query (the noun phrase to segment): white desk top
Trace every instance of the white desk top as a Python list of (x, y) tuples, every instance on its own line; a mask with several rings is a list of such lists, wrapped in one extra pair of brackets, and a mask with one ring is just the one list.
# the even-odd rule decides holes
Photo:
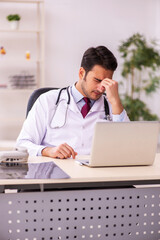
[(64, 183), (75, 183), (108, 182), (130, 181), (153, 180), (159, 180), (160, 184), (160, 153), (157, 153), (154, 164), (151, 166), (124, 167), (114, 167), (94, 168), (90, 168), (86, 166), (80, 166), (75, 160), (71, 159), (62, 160), (49, 158), (45, 157), (29, 157), (29, 163), (38, 162), (48, 162), (53, 161), (63, 170), (71, 177), (68, 179), (0, 179), (0, 185), (4, 185), (27, 184), (31, 184)]

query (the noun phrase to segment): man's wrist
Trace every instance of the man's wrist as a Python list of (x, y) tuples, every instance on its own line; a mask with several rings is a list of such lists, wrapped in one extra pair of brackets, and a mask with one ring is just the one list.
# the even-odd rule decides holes
[(122, 103), (119, 101), (120, 102), (116, 102), (113, 104), (114, 103), (111, 104), (112, 108), (112, 114), (117, 115), (121, 114), (124, 108), (123, 107)]
[(44, 148), (43, 148), (41, 152), (42, 156), (49, 156), (49, 151), (50, 147), (46, 147)]

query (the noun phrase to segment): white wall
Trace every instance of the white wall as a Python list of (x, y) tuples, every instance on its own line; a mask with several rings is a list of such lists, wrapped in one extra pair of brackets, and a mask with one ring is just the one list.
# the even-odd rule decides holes
[[(74, 83), (78, 78), (78, 71), (83, 53), (88, 47), (101, 45), (105, 45), (114, 53), (118, 60), (119, 66), (114, 76), (115, 80), (120, 81), (121, 79), (121, 73), (120, 75), (122, 61), (117, 50), (120, 42), (133, 34), (138, 32), (143, 34), (148, 38), (160, 38), (160, 32), (159, 24), (160, 20), (160, 0), (45, 0), (45, 72), (45, 86), (63, 87)], [(148, 104), (152, 107), (154, 112), (160, 116), (159, 104), (160, 100), (160, 91), (151, 99), (153, 100), (148, 99)], [(0, 138), (15, 139), (20, 129), (20, 124), (14, 125), (14, 130), (9, 134), (5, 132), (0, 135)], [(25, 99), (20, 94), (17, 98), (20, 103), (19, 107), (19, 111), (22, 111), (22, 119), (24, 119), (24, 110), (28, 97), (27, 95)], [(4, 112), (10, 117), (15, 114), (9, 113), (9, 114), (4, 110), (8, 104), (9, 99), (5, 100), (4, 104), (0, 104), (0, 112)], [(3, 131), (3, 123), (0, 128), (0, 134)], [(4, 130), (7, 131), (7, 126)]]
[[(103, 44), (110, 48), (115, 54), (119, 61), (119, 55), (117, 49), (121, 41), (124, 40), (132, 34), (138, 32), (144, 34), (148, 37), (156, 37), (158, 26), (157, 16), (157, 4), (160, 0), (82, 0), (45, 0), (46, 12), (46, 83), (50, 85), (62, 86), (73, 83), (76, 79), (78, 75), (77, 74), (83, 52), (89, 47)], [(118, 74), (118, 79), (120, 78)]]
[[(45, 0), (46, 10), (46, 84), (51, 86), (62, 87), (74, 83), (78, 78), (78, 68), (79, 68), (82, 55), (87, 48), (93, 46), (104, 45), (111, 49), (117, 58), (119, 63), (119, 66), (115, 74), (115, 80), (120, 81), (121, 79), (121, 65), (122, 61), (118, 52), (118, 47), (122, 40), (125, 40), (133, 34), (138, 32), (144, 34), (148, 39), (160, 37), (160, 30), (159, 26), (160, 18), (160, 0), (78, 0)], [(151, 98), (147, 99), (148, 104), (150, 108), (153, 108), (153, 111), (160, 116), (159, 104), (160, 96), (160, 91)]]

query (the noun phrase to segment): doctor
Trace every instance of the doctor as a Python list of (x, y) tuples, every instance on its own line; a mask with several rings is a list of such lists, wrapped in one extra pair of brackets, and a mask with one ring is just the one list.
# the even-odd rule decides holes
[[(117, 67), (117, 61), (116, 59), (110, 50), (103, 46), (100, 46), (95, 48), (90, 48), (84, 53), (79, 71), (79, 79), (75, 84), (60, 92), (60, 90), (52, 90), (43, 94), (39, 97), (30, 111), (27, 118), (24, 123), (17, 141), (17, 145), (27, 147), (30, 155), (39, 155), (63, 159), (74, 157), (78, 154), (84, 155), (86, 154), (90, 154), (92, 138), (95, 124), (98, 121), (130, 121), (121, 103), (118, 91), (118, 83), (113, 78), (113, 74)], [(106, 107), (108, 111), (106, 114)]]

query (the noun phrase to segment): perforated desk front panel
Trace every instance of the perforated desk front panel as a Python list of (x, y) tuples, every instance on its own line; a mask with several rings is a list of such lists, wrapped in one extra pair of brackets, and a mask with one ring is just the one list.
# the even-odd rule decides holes
[(160, 188), (156, 187), (157, 188), (149, 188), (137, 189), (133, 188), (117, 189), (73, 190), (40, 192), (26, 192), (14, 194), (0, 194), (0, 240), (53, 240), (66, 239), (75, 240), (88, 239), (125, 240), (160, 240)]

